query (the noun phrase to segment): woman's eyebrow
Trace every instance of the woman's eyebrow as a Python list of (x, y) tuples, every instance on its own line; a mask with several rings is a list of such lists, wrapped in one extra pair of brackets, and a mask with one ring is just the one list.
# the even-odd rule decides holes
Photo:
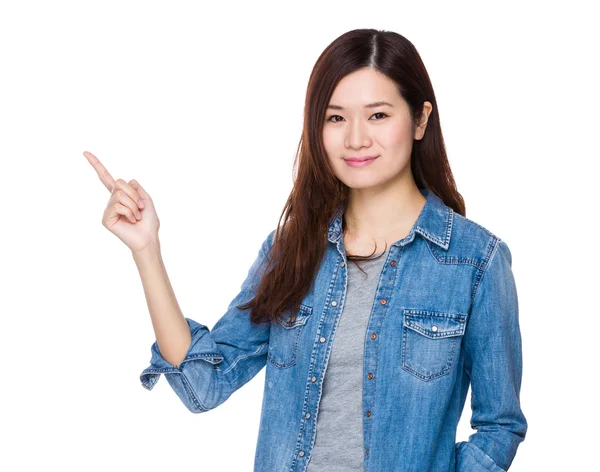
[[(393, 107), (393, 105), (387, 102), (383, 101), (378, 101), (373, 103), (365, 105), (364, 109), (365, 108), (374, 108), (382, 106), (386, 106)], [(329, 109), (340, 110), (344, 110), (344, 108), (338, 105), (330, 104), (329, 104), (327, 108)]]

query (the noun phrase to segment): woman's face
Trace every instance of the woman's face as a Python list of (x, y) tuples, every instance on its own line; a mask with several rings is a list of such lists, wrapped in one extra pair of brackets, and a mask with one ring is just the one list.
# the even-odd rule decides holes
[[(396, 84), (386, 76), (370, 68), (364, 68), (345, 76), (338, 84), (334, 91), (327, 109), (323, 133), (324, 145), (335, 175), (350, 188), (359, 189), (381, 186), (396, 180), (402, 180), (410, 170), (410, 157), (414, 139), (421, 139), (424, 133), (427, 117), (431, 108), (430, 102), (425, 102), (424, 117), (425, 123), (420, 127), (416, 127), (414, 135), (411, 130), (411, 120), (408, 105), (396, 89)], [(365, 156), (378, 156), (373, 161), (364, 166), (350, 166), (345, 159)]]

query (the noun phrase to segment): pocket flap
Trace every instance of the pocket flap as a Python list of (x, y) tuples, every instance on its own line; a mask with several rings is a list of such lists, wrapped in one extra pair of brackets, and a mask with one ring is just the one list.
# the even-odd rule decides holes
[(298, 312), (296, 320), (292, 320), (292, 315), (291, 310), (287, 310), (282, 313), (278, 318), (279, 323), (286, 328), (293, 328), (305, 324), (309, 316), (312, 312), (312, 307), (305, 305), (301, 304)]
[(404, 309), (404, 326), (405, 326), (423, 335), (432, 339), (444, 338), (463, 335), (466, 327), (466, 314), (443, 312), (429, 310), (415, 309)]

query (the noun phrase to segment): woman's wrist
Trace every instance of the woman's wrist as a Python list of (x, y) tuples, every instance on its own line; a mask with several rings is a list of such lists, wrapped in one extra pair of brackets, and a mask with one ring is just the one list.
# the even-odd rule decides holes
[(160, 258), (161, 254), (160, 243), (158, 239), (152, 241), (147, 245), (143, 248), (138, 250), (132, 251), (132, 255), (136, 263), (143, 261), (143, 260)]

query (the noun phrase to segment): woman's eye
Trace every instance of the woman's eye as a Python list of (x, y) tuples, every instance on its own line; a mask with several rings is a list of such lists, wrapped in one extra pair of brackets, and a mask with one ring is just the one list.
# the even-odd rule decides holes
[[(339, 121), (337, 120), (332, 120), (332, 118), (342, 118), (341, 116), (337, 115), (332, 115), (328, 117), (327, 121), (330, 121), (335, 123)], [(385, 117), (389, 116), (388, 115), (382, 112), (379, 112), (372, 115), (373, 116), (378, 115), (382, 115)], [(374, 121), (380, 121), (380, 119), (376, 120)]]
[(376, 113), (372, 116), (378, 115), (382, 115), (387, 117), (387, 116), (386, 114), (382, 112), (377, 112), (379, 113)]

